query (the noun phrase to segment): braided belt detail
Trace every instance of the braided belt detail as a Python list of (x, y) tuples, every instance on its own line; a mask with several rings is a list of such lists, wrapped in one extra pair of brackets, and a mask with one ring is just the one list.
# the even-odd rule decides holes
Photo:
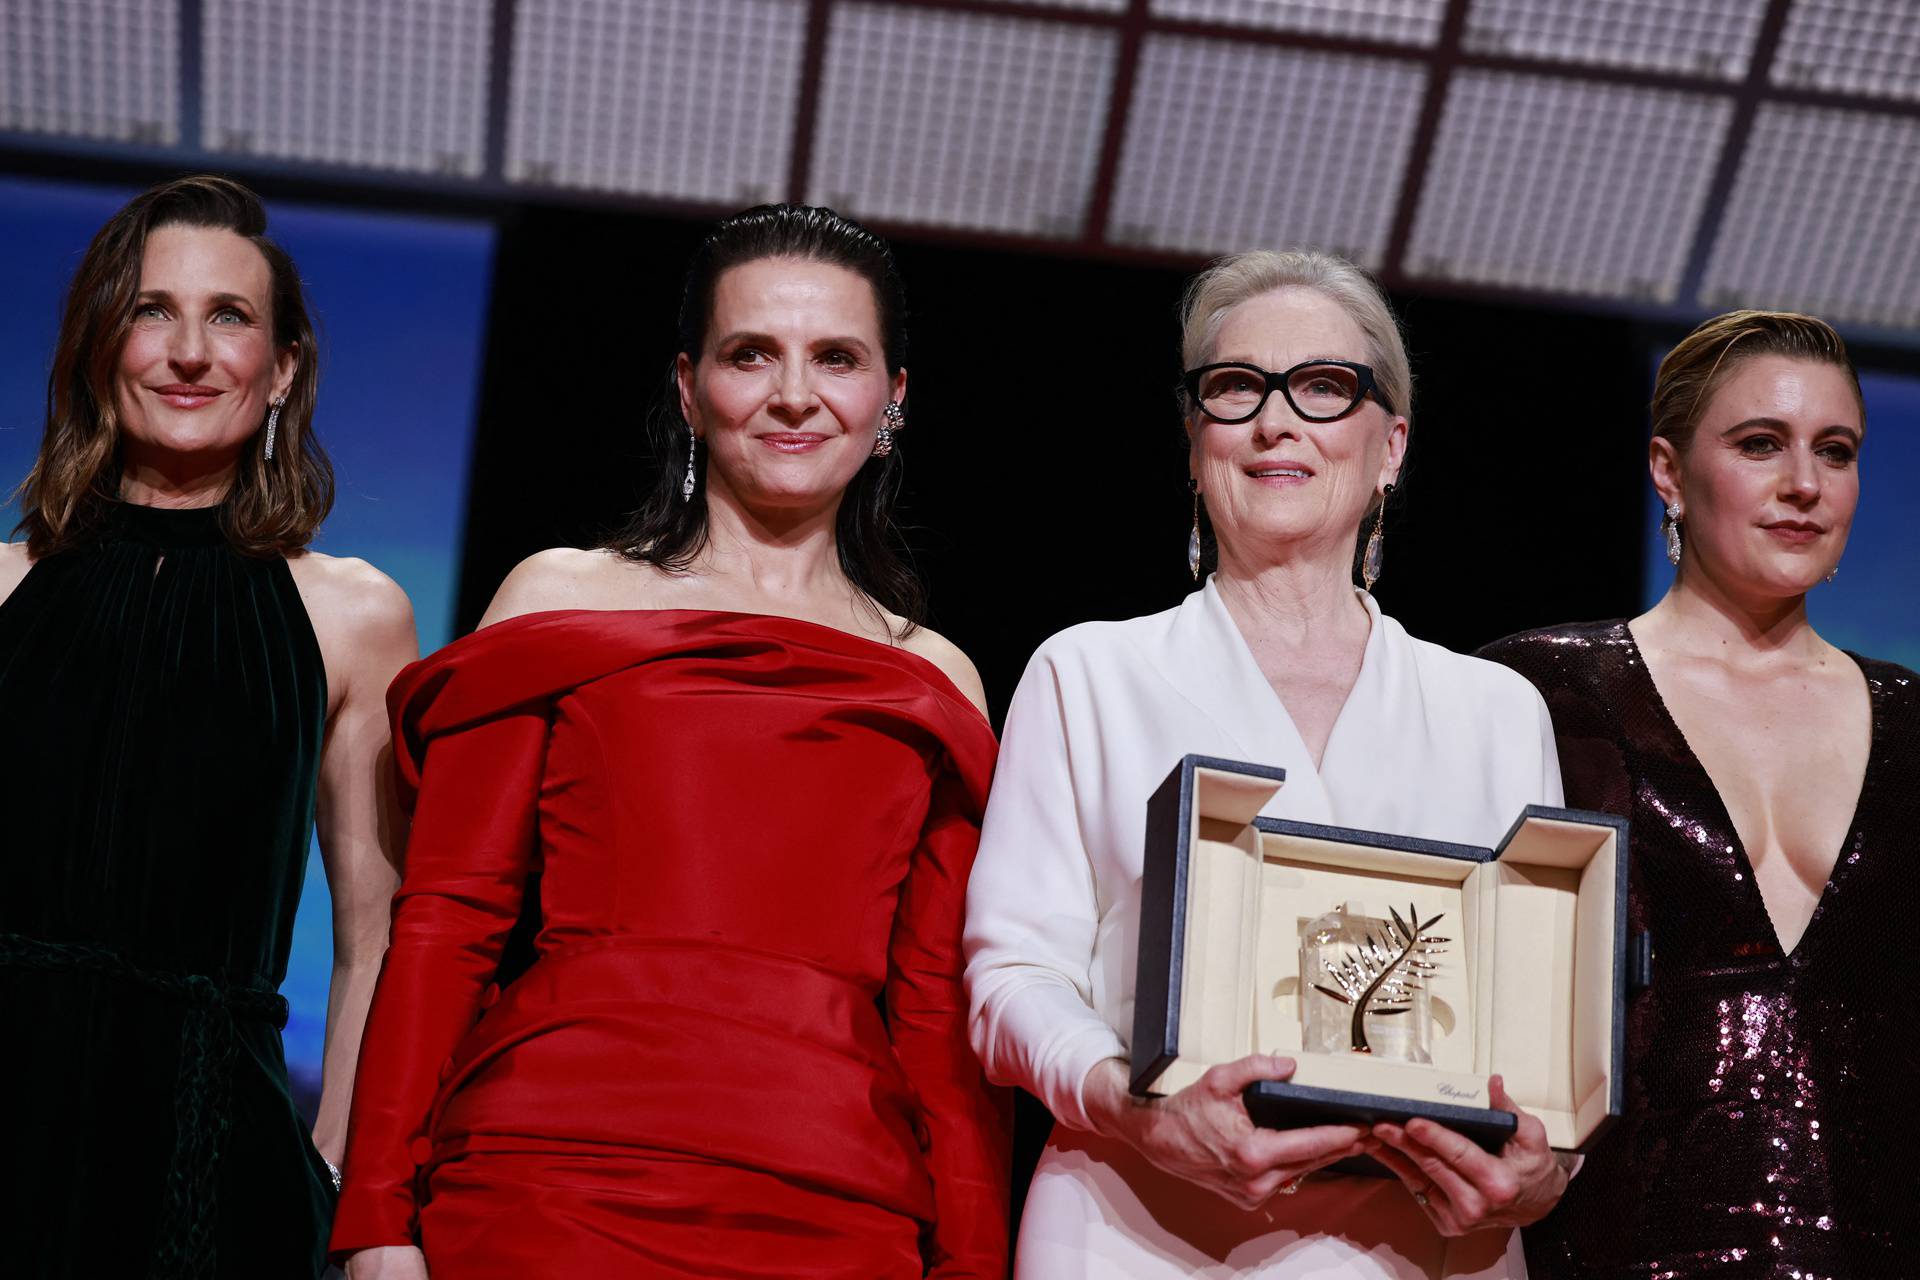
[(206, 976), (137, 965), (115, 949), (88, 944), (48, 941), (0, 931), (0, 967), (89, 974), (113, 978), (185, 1005), (174, 1095), (175, 1142), (167, 1178), (159, 1235), (148, 1280), (197, 1280), (214, 1275), (213, 1232), (217, 1217), (216, 1176), (224, 1142), (231, 1124), (229, 1098), (238, 1019), (262, 1021), (283, 1029), (289, 1014), (288, 1002), (275, 991), (222, 983)]

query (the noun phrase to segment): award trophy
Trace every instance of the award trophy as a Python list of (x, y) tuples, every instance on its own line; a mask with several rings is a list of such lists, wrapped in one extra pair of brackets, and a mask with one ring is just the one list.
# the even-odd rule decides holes
[(1338, 1123), (1366, 1125), (1424, 1117), (1495, 1151), (1517, 1130), (1514, 1111), (1491, 1105), (1489, 1078), (1499, 1072), (1512, 1100), (1542, 1121), (1550, 1147), (1568, 1152), (1589, 1148), (1624, 1104), (1625, 1013), (1632, 951), (1626, 920), (1626, 821), (1606, 814), (1527, 805), (1495, 846), (1453, 844), (1401, 833), (1307, 823), (1265, 814), (1285, 783), (1284, 771), (1252, 763), (1189, 755), (1178, 763), (1148, 802), (1131, 1049), (1131, 1089), (1140, 1097), (1173, 1094), (1216, 1066), (1257, 1052), (1285, 1056), (1295, 1064), (1287, 1079), (1253, 1081), (1241, 1097), (1254, 1124), (1276, 1128)]
[(1432, 1006), (1426, 980), (1438, 971), (1437, 957), (1450, 939), (1426, 933), (1443, 918), (1437, 914), (1421, 922), (1417, 909), (1410, 904), (1405, 917), (1390, 907), (1388, 919), (1371, 918), (1361, 904), (1350, 902), (1309, 922), (1302, 931), (1300, 965), (1304, 1049), (1312, 1052), (1376, 1054), (1389, 1060), (1431, 1064)]

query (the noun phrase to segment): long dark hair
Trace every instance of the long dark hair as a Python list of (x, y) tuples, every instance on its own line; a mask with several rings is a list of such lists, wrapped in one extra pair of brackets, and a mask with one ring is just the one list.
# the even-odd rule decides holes
[[(697, 363), (706, 341), (717, 280), (728, 269), (763, 259), (782, 258), (835, 265), (861, 275), (873, 288), (887, 373), (894, 377), (906, 364), (906, 291), (887, 242), (853, 221), (827, 208), (771, 203), (748, 209), (718, 221), (696, 250), (689, 265), (678, 318), (678, 350)], [(692, 499), (682, 501), (683, 470), (676, 462), (686, 457), (691, 428), (680, 411), (676, 379), (671, 366), (658, 402), (647, 418), (647, 433), (658, 470), (637, 511), (603, 547), (669, 572), (685, 572), (708, 542), (704, 451), (699, 451)], [(892, 513), (900, 485), (899, 451), (890, 456), (869, 458), (850, 481), (837, 512), (836, 537), (841, 569), (869, 601), (906, 619), (905, 635), (925, 619), (925, 588), (906, 560)]]
[(37, 460), (18, 494), (29, 552), (36, 559), (73, 546), (97, 525), (119, 492), (121, 447), (119, 415), (113, 383), (116, 364), (132, 322), (147, 240), (154, 231), (171, 225), (223, 229), (244, 237), (261, 252), (270, 270), (272, 339), (277, 349), (296, 346), (299, 360), (279, 421), (276, 455), (268, 460), (260, 432), (244, 452), (221, 508), (222, 526), (234, 547), (256, 555), (293, 552), (307, 546), (332, 506), (335, 489), (331, 465), (310, 430), (318, 386), (317, 347), (300, 277), (291, 257), (267, 236), (267, 212), (256, 193), (229, 178), (202, 174), (162, 183), (136, 197), (110, 218), (90, 243), (67, 291), (47, 392), (45, 428)]

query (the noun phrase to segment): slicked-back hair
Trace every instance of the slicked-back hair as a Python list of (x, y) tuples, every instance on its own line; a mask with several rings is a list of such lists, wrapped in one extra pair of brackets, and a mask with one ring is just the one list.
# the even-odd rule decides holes
[(277, 354), (291, 346), (297, 349), (297, 366), (279, 421), (275, 457), (265, 458), (263, 433), (257, 432), (242, 452), (231, 488), (221, 504), (221, 523), (232, 546), (251, 555), (294, 553), (309, 544), (333, 504), (333, 468), (311, 432), (318, 381), (317, 348), (301, 279), (291, 257), (267, 235), (266, 208), (252, 190), (223, 176), (202, 174), (161, 183), (136, 197), (110, 218), (92, 240), (67, 290), (47, 392), (43, 438), (34, 466), (17, 493), (23, 516), (18, 526), (34, 559), (67, 549), (85, 540), (118, 495), (121, 476), (121, 425), (115, 388), (117, 364), (133, 320), (147, 241), (161, 227), (182, 226), (228, 230), (250, 241), (269, 267), (272, 341)]
[[(696, 365), (707, 342), (717, 282), (729, 269), (766, 259), (835, 265), (859, 275), (872, 287), (888, 375), (898, 375), (907, 358), (905, 287), (887, 242), (850, 219), (823, 207), (768, 203), (718, 221), (701, 243), (689, 263), (678, 316), (678, 350)], [(681, 492), (692, 429), (681, 412), (675, 375), (670, 367), (660, 396), (645, 425), (657, 471), (636, 512), (604, 546), (628, 559), (683, 573), (706, 546), (708, 533), (706, 450), (697, 450), (696, 486), (690, 500), (683, 501)], [(837, 512), (836, 541), (842, 572), (868, 600), (906, 619), (908, 633), (925, 618), (925, 588), (906, 559), (892, 515), (900, 484), (900, 451), (888, 457), (870, 457), (852, 477)]]
[(1657, 370), (1650, 409), (1654, 436), (1669, 440), (1681, 454), (1685, 454), (1715, 395), (1742, 363), (1755, 357), (1773, 355), (1828, 365), (1845, 372), (1865, 419), (1865, 408), (1857, 372), (1840, 335), (1825, 321), (1809, 315), (1783, 311), (1739, 310), (1715, 316), (1701, 323), (1667, 354)]

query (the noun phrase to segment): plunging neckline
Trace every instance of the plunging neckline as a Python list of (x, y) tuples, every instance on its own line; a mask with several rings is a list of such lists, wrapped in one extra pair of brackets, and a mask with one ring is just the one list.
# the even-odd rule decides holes
[(1858, 655), (1841, 650), (1860, 672), (1869, 696), (1869, 751), (1850, 816), (1817, 902), (1791, 951), (1784, 947), (1739, 831), (1720, 788), (1671, 712), (1629, 622), (1623, 620), (1619, 625), (1659, 717), (1683, 751), (1689, 765), (1703, 780), (1727, 832), (1745, 890), (1736, 890), (1765, 925), (1765, 933), (1779, 957), (1790, 965), (1797, 964), (1810, 938), (1828, 912), (1837, 885), (1850, 861), (1847, 855), (1859, 839), (1863, 806), (1881, 757), (1882, 736), (1879, 731), (1878, 692)]

